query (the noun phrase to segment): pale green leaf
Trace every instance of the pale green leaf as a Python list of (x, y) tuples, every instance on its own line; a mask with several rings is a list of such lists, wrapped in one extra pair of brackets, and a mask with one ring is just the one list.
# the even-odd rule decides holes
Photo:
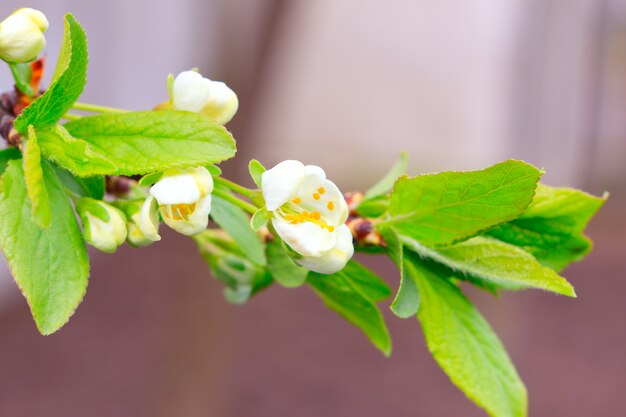
[(519, 216), (527, 207), (532, 200), (537, 182), (541, 176), (541, 172), (529, 164), (520, 161), (508, 160), (481, 171), (459, 172), (445, 172), (437, 174), (421, 175), (413, 178), (403, 177), (396, 182), (389, 206), (390, 216), (381, 223), (381, 227), (393, 226), (400, 234), (410, 237), (428, 246), (449, 244), (469, 237), (485, 229)]
[(582, 259), (591, 249), (592, 243), (583, 233), (588, 223), (599, 209), (605, 203), (607, 196), (597, 197), (578, 190), (567, 188), (554, 188), (539, 183), (535, 197), (526, 211), (518, 218), (489, 230), (486, 234), (505, 242), (519, 246), (536, 257), (542, 264), (559, 271), (572, 262)]
[(33, 221), (42, 228), (46, 228), (50, 225), (51, 217), (51, 212), (50, 203), (43, 175), (41, 156), (40, 150), (34, 128), (29, 125), (28, 132), (28, 138), (25, 149), (23, 159), (26, 189), (32, 208)]
[(15, 280), (26, 298), (38, 328), (45, 335), (53, 333), (66, 323), (81, 301), (86, 291), (89, 266), (85, 244), (67, 195), (55, 175), (51, 167), (43, 165), (44, 178), (51, 205), (52, 218), (49, 228), (41, 229), (31, 218), (31, 205), (28, 199), (21, 160), (10, 161), (0, 183), (0, 244)]
[(390, 192), (392, 189), (396, 180), (401, 176), (406, 174), (408, 163), (408, 152), (401, 152), (396, 162), (385, 176), (377, 183), (366, 191), (364, 197), (365, 201), (366, 201), (375, 197), (382, 196)]
[(10, 147), (12, 148), (8, 148), (0, 150), (0, 175), (2, 175), (6, 169), (7, 165), (10, 160), (18, 159), (22, 159), (22, 154), (19, 149)]
[(255, 264), (263, 266), (267, 263), (264, 246), (259, 236), (251, 229), (248, 216), (243, 210), (231, 203), (213, 194), (212, 201), (211, 218), (223, 229), (228, 233), (239, 246), (245, 255)]
[(391, 291), (386, 282), (372, 271), (353, 259), (352, 258), (339, 273), (350, 280), (353, 285), (357, 287), (360, 292), (369, 299), (374, 302), (378, 302), (386, 299), (391, 296)]
[(82, 118), (66, 124), (65, 128), (74, 139), (60, 136), (59, 131), (50, 131), (44, 136), (40, 133), (43, 154), (78, 176), (109, 175), (138, 175), (163, 171), (167, 169), (204, 166), (230, 158), (235, 154), (235, 143), (229, 132), (222, 126), (217, 125), (207, 118), (195, 113), (180, 111), (147, 111), (145, 112), (111, 113)]
[(306, 281), (321, 298), (326, 306), (336, 312), (349, 322), (358, 327), (368, 338), (385, 356), (389, 356), (391, 352), (391, 339), (382, 315), (373, 301), (363, 293), (361, 287), (352, 282), (347, 275), (341, 272), (335, 274), (326, 275), (310, 272)]
[(408, 248), (422, 256), (430, 258), (459, 273), (458, 278), (463, 278), (465, 274), (493, 282), (501, 287), (510, 289), (531, 288), (541, 289), (572, 297), (576, 297), (573, 287), (553, 270), (540, 264), (532, 255), (517, 247), (492, 238), (478, 236), (451, 246), (436, 248), (428, 248), (410, 238), (402, 236), (401, 240)]
[(267, 253), (268, 269), (274, 280), (284, 287), (289, 288), (294, 288), (303, 285), (306, 281), (308, 270), (296, 264), (287, 252), (279, 240), (275, 239), (266, 243), (266, 249)]
[(272, 215), (270, 211), (269, 213), (264, 206), (255, 212), (250, 220), (250, 227), (255, 231), (257, 231), (267, 224)]
[(262, 173), (266, 171), (266, 169), (258, 160), (254, 159), (252, 159), (249, 163), (249, 172), (252, 178), (255, 183), (259, 189), (262, 185), (262, 181), (261, 179)]
[(66, 14), (65, 19), (65, 26), (64, 37), (59, 58), (51, 84), (44, 94), (27, 107), (23, 111), (15, 121), (14, 126), (20, 132), (25, 134), (29, 125), (39, 128), (53, 125), (68, 111), (81, 94), (85, 86), (88, 56), (87, 55), (87, 43), (84, 31), (80, 25), (71, 14)]
[(525, 387), (500, 341), (482, 316), (462, 294), (458, 288), (413, 257), (405, 266), (416, 281), (422, 298), (422, 304), (418, 313), (418, 318), (422, 326), (428, 348), (435, 359), (454, 384), (466, 393), (468, 397), (494, 417), (525, 417), (527, 412), (527, 395)]
[(399, 237), (393, 229), (383, 229), (381, 233), (386, 243), (389, 256), (394, 262), (398, 268), (400, 273), (400, 284), (395, 297), (390, 307), (391, 311), (397, 316), (401, 318), (407, 318), (415, 316), (419, 308), (420, 300), (419, 292), (416, 284), (412, 277), (406, 273), (404, 265), (404, 249)]

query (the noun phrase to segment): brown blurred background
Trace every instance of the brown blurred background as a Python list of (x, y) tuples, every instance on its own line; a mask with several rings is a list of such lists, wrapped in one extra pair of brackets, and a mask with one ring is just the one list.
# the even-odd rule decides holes
[[(597, 246), (590, 258), (565, 270), (580, 297), (573, 300), (535, 291), (507, 294), (498, 299), (472, 291), (468, 292), (502, 338), (527, 385), (530, 398), (530, 416), (573, 417), (612, 417), (626, 415), (626, 180), (626, 0), (396, 1), (319, 0), (313, 1), (255, 0), (118, 0), (100, 1), (2, 0), (0, 17), (23, 5), (43, 9), (50, 21), (48, 57), (52, 67), (62, 34), (62, 13), (71, 10), (86, 28), (91, 48), (89, 82), (82, 101), (137, 109), (148, 108), (166, 98), (165, 75), (198, 66), (210, 78), (226, 81), (240, 96), (241, 110), (229, 127), (239, 142), (238, 158), (224, 165), (229, 176), (249, 183), (244, 168), (252, 156), (270, 166), (288, 157), (323, 166), (343, 190), (363, 189), (380, 177), (402, 149), (411, 152), (411, 173), (453, 169), (478, 169), (511, 156), (547, 168), (546, 183), (582, 187), (597, 194), (609, 189), (613, 197), (588, 229)], [(54, 336), (38, 336), (26, 305), (4, 265), (0, 277), (0, 416), (232, 417), (247, 416), (480, 416), (484, 415), (450, 384), (426, 351), (417, 320), (398, 320), (387, 313), (395, 347), (392, 357), (385, 360), (358, 331), (324, 308), (310, 290), (272, 288), (242, 307), (227, 304), (189, 239), (166, 231), (163, 241), (141, 251), (125, 247), (112, 256), (94, 252), (89, 293), (68, 325)], [(390, 264), (380, 260), (369, 263), (396, 288), (398, 276)], [(1, 69), (0, 88), (11, 87), (8, 71)]]

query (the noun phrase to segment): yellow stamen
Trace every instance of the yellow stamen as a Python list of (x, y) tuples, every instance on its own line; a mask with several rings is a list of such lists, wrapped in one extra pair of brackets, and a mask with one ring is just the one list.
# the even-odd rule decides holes
[(334, 203), (331, 201), (330, 200), (327, 204), (327, 208), (331, 211), (335, 210), (334, 209)]
[(312, 195), (315, 200), (319, 200), (321, 197), (319, 196), (321, 195), (317, 193), (313, 193), (313, 195)]
[(306, 211), (296, 214), (289, 214), (284, 216), (285, 220), (286, 220), (292, 224), (297, 224), (306, 222), (310, 222), (315, 224), (331, 232), (335, 231), (334, 230), (334, 226), (327, 225), (325, 221), (321, 219), (321, 214), (318, 212), (311, 212)]
[(296, 204), (300, 204), (302, 202), (301, 198), (297, 197), (293, 199), (292, 198), (292, 203)]
[(324, 187), (319, 187), (317, 190), (319, 194), (324, 194), (326, 191)]

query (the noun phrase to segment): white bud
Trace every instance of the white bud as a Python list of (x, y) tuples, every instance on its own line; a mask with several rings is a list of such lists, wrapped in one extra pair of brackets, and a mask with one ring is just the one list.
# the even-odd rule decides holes
[(83, 234), (87, 243), (104, 252), (111, 253), (115, 252), (116, 248), (125, 242), (127, 235), (126, 218), (123, 212), (107, 203), (89, 198), (83, 198), (76, 203), (76, 208), (83, 224)]
[[(127, 220), (126, 224), (127, 228), (127, 242), (134, 247), (141, 247), (146, 246), (154, 242), (156, 240), (146, 237), (139, 225), (141, 218), (141, 209), (144, 203), (140, 200), (116, 200), (113, 204), (125, 214)], [(153, 220), (158, 223), (158, 218)]]
[(46, 45), (46, 41), (43, 33), (48, 29), (48, 22), (44, 14), (40, 11), (28, 8), (23, 8), (16, 11), (0, 23), (0, 58), (10, 63), (25, 63), (35, 60)]
[(174, 81), (171, 89), (173, 108), (179, 110), (185, 110), (202, 114), (210, 118), (218, 124), (223, 125), (229, 122), (238, 110), (238, 99), (234, 91), (228, 87), (224, 82), (212, 81), (206, 78), (194, 71), (184, 71), (177, 76)]

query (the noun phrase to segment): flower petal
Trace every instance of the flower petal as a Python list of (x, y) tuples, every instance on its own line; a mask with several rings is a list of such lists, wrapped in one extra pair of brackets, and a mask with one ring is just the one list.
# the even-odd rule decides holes
[(272, 218), (272, 224), (280, 237), (296, 252), (304, 256), (318, 256), (335, 246), (336, 240), (336, 232), (330, 232), (326, 229), (314, 223), (308, 222), (293, 224), (279, 216)]
[(201, 197), (200, 191), (197, 184), (193, 169), (185, 169), (183, 170), (170, 170), (165, 172), (163, 176), (150, 190), (150, 194), (154, 196), (160, 205), (175, 204), (191, 204), (197, 202)]
[(292, 160), (287, 160), (278, 164), (274, 167), (266, 171), (262, 175), (262, 193), (265, 200), (267, 211), (273, 211), (277, 209), (292, 198), (298, 189), (305, 176), (305, 167), (300, 161)]
[(319, 212), (321, 216), (328, 224), (336, 227), (345, 223), (348, 216), (348, 206), (342, 194), (335, 184), (331, 181), (326, 179), (321, 179), (317, 174), (308, 175), (302, 183), (297, 193), (294, 197), (298, 197), (302, 202), (298, 205), (303, 209), (310, 212)]
[(298, 264), (312, 271), (324, 274), (332, 274), (337, 272), (344, 268), (346, 264), (354, 254), (353, 239), (348, 225), (342, 225), (336, 231), (337, 237), (335, 246), (331, 249), (318, 256), (305, 256), (297, 261)]
[(141, 208), (138, 225), (145, 237), (153, 241), (159, 241), (161, 238), (158, 232), (159, 226), (159, 222), (157, 208), (157, 200), (151, 195), (146, 198)]
[(211, 80), (205, 78), (200, 74), (194, 71), (183, 71), (175, 79), (173, 85), (173, 109), (182, 110), (193, 112), (200, 112), (210, 98)]
[(183, 219), (177, 219), (166, 211), (171, 210), (171, 206), (165, 205), (160, 207), (162, 215), (164, 221), (169, 227), (182, 234), (190, 236), (200, 233), (208, 227), (208, 218), (211, 208), (211, 195), (209, 194), (198, 201), (193, 212), (189, 215), (187, 220)]

